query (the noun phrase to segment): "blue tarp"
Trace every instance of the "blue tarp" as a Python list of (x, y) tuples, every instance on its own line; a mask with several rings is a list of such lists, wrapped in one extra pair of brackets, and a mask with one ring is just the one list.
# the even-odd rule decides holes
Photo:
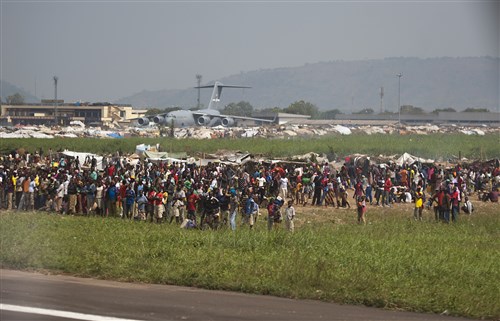
[(106, 135), (112, 138), (122, 138), (124, 137), (117, 133), (109, 133)]

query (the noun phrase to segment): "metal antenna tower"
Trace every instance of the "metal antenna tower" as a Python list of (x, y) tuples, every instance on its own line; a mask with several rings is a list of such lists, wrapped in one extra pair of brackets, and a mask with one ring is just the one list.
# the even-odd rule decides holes
[(55, 124), (58, 124), (57, 107), (57, 91), (58, 77), (56, 76), (53, 77), (55, 91), (54, 104), (54, 120)]
[(401, 72), (395, 76), (399, 77), (398, 78), (398, 125), (400, 128), (401, 124), (401, 104), (400, 95), (400, 91), (401, 85), (400, 87), (401, 81), (401, 77), (404, 75)]
[(202, 75), (198, 74), (196, 75), (198, 91), (197, 104), (197, 109), (200, 109), (200, 89), (202, 77)]

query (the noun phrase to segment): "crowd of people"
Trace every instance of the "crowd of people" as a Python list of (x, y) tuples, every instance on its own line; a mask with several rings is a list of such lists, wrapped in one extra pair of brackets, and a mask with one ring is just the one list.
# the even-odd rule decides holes
[(500, 181), (500, 166), (498, 161), (446, 167), (434, 164), (372, 164), (368, 160), (360, 161), (347, 160), (339, 169), (326, 162), (290, 163), (259, 163), (250, 161), (242, 165), (232, 165), (220, 163), (210, 163), (204, 166), (182, 162), (169, 162), (142, 160), (132, 163), (123, 156), (105, 157), (100, 169), (94, 156), (83, 160), (51, 152), (48, 156), (40, 152), (33, 154), (12, 152), (0, 158), (0, 209), (21, 211), (43, 210), (65, 214), (82, 215), (97, 215), (154, 222), (174, 222), (185, 228), (216, 228), (227, 226), (234, 230), (239, 226), (246, 225), (252, 228), (258, 218), (267, 219), (267, 225), (270, 230), (284, 220), (287, 231), (294, 231), (295, 206), (322, 206), (334, 208), (350, 208), (352, 203), (357, 209), (359, 223), (366, 223), (366, 210), (368, 206), (393, 206), (399, 202), (414, 203), (414, 219), (422, 220), (424, 206), (433, 210), (435, 220), (449, 223), (458, 221), (460, 211), (470, 214), (475, 210), (470, 197), (475, 192), (481, 201), (498, 202), (498, 188)]

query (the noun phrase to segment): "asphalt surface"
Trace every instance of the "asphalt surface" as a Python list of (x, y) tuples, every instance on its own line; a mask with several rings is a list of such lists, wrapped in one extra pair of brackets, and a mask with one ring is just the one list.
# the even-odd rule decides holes
[[(57, 275), (50, 275), (8, 270), (0, 270), (0, 321), (19, 320), (104, 320), (113, 318), (135, 320), (229, 320), (285, 320), (289, 321), (298, 320), (396, 320), (400, 321), (421, 320), (437, 320), (448, 321), (465, 319), (439, 315), (392, 311), (360, 306), (343, 305), (307, 300), (297, 300), (220, 291), (212, 291), (194, 288), (160, 285), (138, 284), (116, 282)], [(64, 315), (60, 317), (52, 315), (14, 311), (10, 306), (19, 307), (42, 308), (47, 311), (70, 312), (81, 316)]]

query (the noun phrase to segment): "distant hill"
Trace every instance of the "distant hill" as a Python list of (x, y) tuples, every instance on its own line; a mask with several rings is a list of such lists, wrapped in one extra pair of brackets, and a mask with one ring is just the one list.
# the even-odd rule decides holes
[(6, 81), (2, 80), (0, 80), (0, 90), (2, 102), (5, 102), (7, 97), (13, 95), (17, 93), (21, 94), (24, 98), (25, 103), (31, 103), (40, 102), (40, 99), (28, 92)]
[[(478, 108), (487, 108), (493, 111), (499, 111), (499, 80), (500, 58), (482, 57), (458, 58), (443, 57), (423, 59), (415, 58), (389, 58), (377, 60), (322, 62), (296, 67), (256, 70), (229, 76), (218, 80), (225, 84), (252, 86), (252, 89), (240, 89), (224, 90), (220, 104), (225, 105), (231, 102), (248, 101), (257, 109), (272, 107), (286, 107), (298, 100), (304, 100), (312, 103), (322, 110), (338, 109), (347, 113), (354, 112), (370, 107), (376, 112), (380, 112), (380, 88), (384, 87), (383, 107), (385, 111), (397, 111), (398, 99), (398, 73), (402, 72), (401, 85), (401, 105), (411, 105), (431, 111), (437, 108), (446, 108), (451, 107), (459, 111), (469, 107)], [(191, 88), (183, 90), (144, 91), (122, 99), (116, 102), (131, 104), (135, 107), (169, 107), (174, 106), (191, 107), (196, 106), (197, 90)], [(207, 89), (202, 89), (201, 104), (207, 105), (211, 91)]]

